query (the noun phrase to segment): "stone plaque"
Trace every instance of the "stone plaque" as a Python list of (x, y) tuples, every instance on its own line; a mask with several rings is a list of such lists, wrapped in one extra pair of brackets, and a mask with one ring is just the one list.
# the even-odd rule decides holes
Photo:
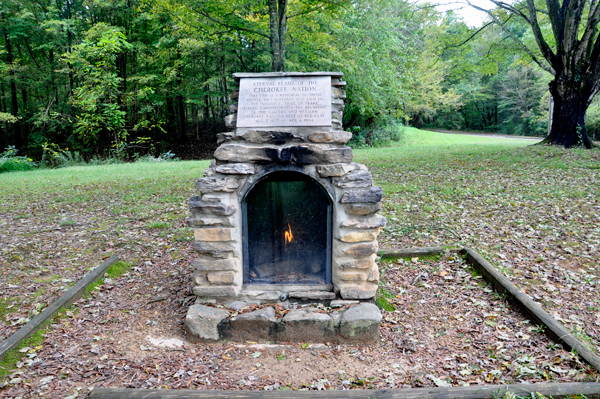
[(239, 102), (237, 118), (237, 127), (311, 126), (331, 126), (331, 76), (312, 76), (305, 77), (241, 78), (239, 92)]

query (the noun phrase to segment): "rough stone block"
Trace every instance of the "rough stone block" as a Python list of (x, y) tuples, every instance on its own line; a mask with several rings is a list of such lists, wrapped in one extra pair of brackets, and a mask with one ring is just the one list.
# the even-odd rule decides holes
[(218, 226), (231, 227), (235, 225), (233, 218), (229, 217), (213, 217), (207, 216), (200, 214), (194, 214), (185, 220), (188, 227), (211, 226)]
[(233, 205), (228, 205), (221, 203), (221, 201), (217, 199), (206, 200), (202, 199), (198, 196), (194, 196), (190, 198), (189, 205), (190, 211), (194, 213), (208, 213), (217, 215), (222, 216), (229, 216), (235, 213), (237, 209), (237, 207)]
[(345, 108), (345, 104), (341, 103), (343, 104), (333, 103), (332, 101), (332, 111), (343, 112)]
[(322, 301), (334, 299), (336, 297), (334, 292), (322, 291), (298, 291), (296, 292), (290, 292), (289, 295), (290, 300), (296, 299), (302, 301)]
[(239, 187), (240, 183), (237, 178), (229, 178), (221, 179), (209, 177), (205, 177), (197, 180), (195, 184), (198, 190), (203, 193), (216, 192), (233, 192)]
[(237, 296), (238, 292), (238, 287), (232, 286), (195, 286), (193, 290), (194, 294), (201, 297), (233, 297)]
[(229, 312), (223, 309), (219, 309), (199, 304), (197, 304), (190, 307), (185, 319), (185, 327), (192, 340), (204, 339), (209, 340), (220, 340), (219, 328), (221, 324), (229, 318)]
[(232, 321), (259, 322), (274, 323), (276, 320), (275, 311), (272, 306), (269, 306), (252, 312), (242, 314), (232, 318)]
[(254, 165), (250, 164), (240, 163), (230, 163), (228, 164), (220, 165), (215, 168), (216, 172), (223, 174), (231, 174), (246, 175), (250, 175), (255, 173), (255, 169)]
[(246, 141), (250, 143), (265, 143), (281, 145), (291, 141), (301, 141), (302, 139), (300, 136), (288, 131), (260, 130), (243, 130), (237, 132), (237, 138)]
[(373, 244), (359, 244), (351, 247), (345, 251), (346, 255), (353, 256), (356, 258), (363, 258), (375, 254), (377, 250), (377, 246)]
[(345, 209), (348, 214), (361, 215), (367, 215), (372, 214), (378, 212), (381, 208), (381, 203), (375, 203), (373, 204), (350, 204), (345, 206)]
[(343, 242), (353, 243), (360, 242), (370, 242), (376, 240), (379, 233), (379, 229), (373, 229), (375, 230), (354, 232), (343, 235), (340, 239)]
[(334, 300), (330, 302), (330, 306), (333, 308), (342, 307), (357, 304), (360, 302), (356, 300)]
[(321, 313), (313, 312), (307, 309), (293, 309), (283, 318), (284, 330), (283, 334), (285, 338), (299, 342), (321, 342), (325, 339), (335, 334), (332, 318), (328, 315)]
[(332, 113), (331, 114), (333, 119), (342, 120), (343, 120), (343, 112), (332, 109)]
[(345, 90), (339, 87), (332, 87), (332, 91), (331, 93), (333, 98), (337, 98), (344, 99), (346, 98), (346, 94)]
[(351, 217), (343, 221), (340, 227), (350, 228), (367, 229), (376, 228), (380, 228), (385, 227), (386, 223), (386, 218), (380, 215), (376, 215), (366, 218), (357, 218)]
[(219, 285), (230, 285), (234, 283), (235, 272), (231, 271), (217, 271), (213, 272), (208, 272), (207, 277), (208, 281), (212, 284)]
[(192, 281), (193, 281), (195, 285), (199, 286), (204, 285), (208, 285), (208, 282), (206, 278), (206, 273), (202, 271), (198, 270), (192, 274)]
[(343, 299), (362, 299), (360, 300), (370, 299), (374, 298), (377, 290), (377, 284), (372, 284), (366, 285), (340, 285), (340, 294)]
[(341, 269), (369, 269), (373, 267), (377, 254), (372, 254), (371, 256), (360, 259), (356, 259), (343, 262), (340, 266)]
[(198, 258), (194, 260), (193, 265), (197, 270), (204, 271), (220, 271), (233, 270), (237, 269), (238, 264), (238, 260), (233, 258), (221, 259), (202, 258)]
[(383, 193), (381, 187), (374, 186), (366, 189), (358, 189), (350, 191), (345, 192), (342, 197), (340, 201), (342, 203), (377, 203), (381, 201)]
[[(314, 143), (333, 143), (346, 144), (352, 137), (352, 133), (341, 130), (333, 130), (335, 131), (323, 132), (316, 132), (308, 135), (309, 140)], [(341, 117), (341, 113), (336, 113), (339, 114)], [(331, 115), (336, 114), (335, 112)]]
[(237, 113), (238, 109), (238, 105), (234, 103), (228, 105), (228, 111), (233, 114), (233, 113)]
[(379, 271), (377, 263), (376, 265), (375, 263), (371, 269), (370, 268), (369, 274), (367, 278), (367, 281), (375, 283), (378, 283), (379, 281)]
[(255, 146), (240, 144), (232, 144), (226, 143), (218, 147), (213, 156), (218, 160), (238, 163), (253, 162), (279, 162), (281, 157), (280, 156), (278, 148), (271, 146)]
[(276, 333), (279, 327), (277, 322), (274, 307), (270, 306), (251, 312), (242, 314), (234, 317), (230, 320), (231, 329), (228, 332), (230, 338), (236, 341), (245, 341), (250, 340), (254, 341), (261, 340), (266, 340), (270, 338), (270, 334)]
[(337, 177), (342, 176), (350, 172), (356, 168), (353, 165), (345, 163), (337, 163), (339, 164), (321, 165), (317, 165), (317, 171), (321, 177)]
[(342, 188), (357, 188), (370, 187), (373, 185), (373, 181), (371, 173), (367, 171), (357, 170), (340, 177), (335, 177), (331, 180), (335, 186)]
[(300, 144), (295, 146), (286, 147), (290, 152), (291, 156), (291, 160), (299, 164), (320, 164), (343, 163), (352, 163), (353, 155), (351, 147), (324, 147), (320, 145), (310, 144)]
[(235, 135), (235, 133), (233, 132), (225, 132), (221, 133), (218, 133), (217, 136), (217, 144), (220, 144), (224, 142), (232, 140)]
[(340, 280), (344, 282), (359, 283), (363, 282), (366, 280), (366, 276), (362, 273), (358, 272), (342, 272), (340, 275)]
[(235, 239), (234, 235), (235, 229), (229, 228), (195, 228), (194, 231), (195, 241), (211, 242), (234, 241)]
[(225, 117), (225, 126), (228, 128), (232, 129), (236, 127), (237, 123), (237, 114), (230, 114)]
[(233, 242), (194, 242), (191, 247), (197, 252), (201, 254), (206, 254), (216, 258), (229, 258), (235, 255), (235, 247)]
[(378, 337), (380, 323), (382, 319), (382, 315), (381, 312), (376, 305), (369, 303), (361, 303), (352, 306), (342, 314), (340, 326), (340, 335), (348, 339), (353, 339), (367, 341), (376, 340)]
[(235, 301), (228, 304), (227, 307), (228, 308), (237, 312), (238, 312), (249, 306), (250, 306), (256, 303), (256, 302), (236, 301)]

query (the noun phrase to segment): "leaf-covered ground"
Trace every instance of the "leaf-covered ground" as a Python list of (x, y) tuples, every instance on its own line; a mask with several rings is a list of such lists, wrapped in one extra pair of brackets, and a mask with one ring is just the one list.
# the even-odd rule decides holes
[[(1, 397), (84, 397), (91, 387), (151, 387), (219, 389), (335, 388), (408, 387), (553, 380), (562, 381), (595, 380), (599, 375), (551, 341), (512, 305), (494, 293), (451, 251), (439, 259), (382, 261), (382, 293), (397, 309), (385, 313), (381, 343), (364, 347), (315, 345), (195, 344), (185, 343), (182, 324), (191, 297), (191, 234), (185, 227), (188, 199), (193, 193), (193, 181), (201, 175), (208, 162), (181, 162), (164, 164), (117, 165), (0, 175), (0, 338), (6, 338), (105, 258), (116, 253), (126, 264), (47, 328), (44, 339), (21, 350), (24, 358), (0, 382)], [(598, 352), (600, 339), (599, 254), (600, 233), (598, 188), (600, 152), (521, 146), (526, 143), (409, 131), (403, 146), (356, 151), (356, 161), (366, 163), (385, 192), (384, 212), (389, 224), (380, 237), (380, 247), (401, 247), (439, 245), (451, 247), (469, 246), (479, 251), (552, 314)]]

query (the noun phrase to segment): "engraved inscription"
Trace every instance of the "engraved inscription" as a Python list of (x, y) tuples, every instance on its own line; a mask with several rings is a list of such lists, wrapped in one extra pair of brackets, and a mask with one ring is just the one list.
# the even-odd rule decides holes
[(313, 77), (254, 78), (241, 78), (240, 83), (240, 89), (237, 119), (237, 127), (309, 126), (331, 126), (331, 76), (317, 76)]

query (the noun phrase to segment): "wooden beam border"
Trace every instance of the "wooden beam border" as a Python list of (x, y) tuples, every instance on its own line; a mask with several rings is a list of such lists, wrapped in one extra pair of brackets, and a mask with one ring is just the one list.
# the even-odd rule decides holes
[(11, 336), (0, 343), (0, 360), (2, 360), (7, 352), (16, 347), (24, 340), (28, 338), (45, 325), (45, 323), (55, 315), (61, 308), (65, 308), (69, 306), (81, 297), (89, 285), (101, 278), (108, 268), (113, 264), (117, 262), (118, 256), (114, 255), (83, 277), (77, 284), (67, 291), (51, 304)]
[(178, 398), (195, 399), (213, 398), (242, 399), (273, 398), (283, 399), (302, 398), (350, 399), (354, 398), (375, 399), (494, 399), (503, 398), (507, 392), (511, 392), (520, 397), (532, 397), (537, 393), (556, 399), (563, 398), (571, 398), (575, 395), (584, 395), (588, 399), (600, 399), (600, 383), (543, 383), (536, 384), (485, 385), (462, 387), (416, 388), (380, 390), (336, 390), (314, 391), (252, 391), (222, 390), (184, 390), (152, 389), (127, 389), (97, 388), (92, 390), (89, 399), (174, 399)]
[(461, 252), (466, 258), (467, 262), (474, 266), (477, 270), (493, 287), (495, 291), (502, 295), (507, 294), (511, 295), (532, 317), (537, 323), (545, 325), (547, 327), (546, 331), (553, 339), (558, 341), (564, 345), (568, 350), (575, 350), (580, 357), (600, 372), (600, 357), (588, 348), (559, 322), (543, 309), (526, 294), (522, 291), (477, 252), (468, 248), (464, 248)]
[[(436, 256), (444, 254), (444, 249), (440, 246), (435, 247), (415, 247), (411, 248), (389, 249), (385, 249), (378, 251), (378, 255), (384, 258), (407, 258), (429, 256)], [(459, 249), (454, 251), (459, 251)]]

